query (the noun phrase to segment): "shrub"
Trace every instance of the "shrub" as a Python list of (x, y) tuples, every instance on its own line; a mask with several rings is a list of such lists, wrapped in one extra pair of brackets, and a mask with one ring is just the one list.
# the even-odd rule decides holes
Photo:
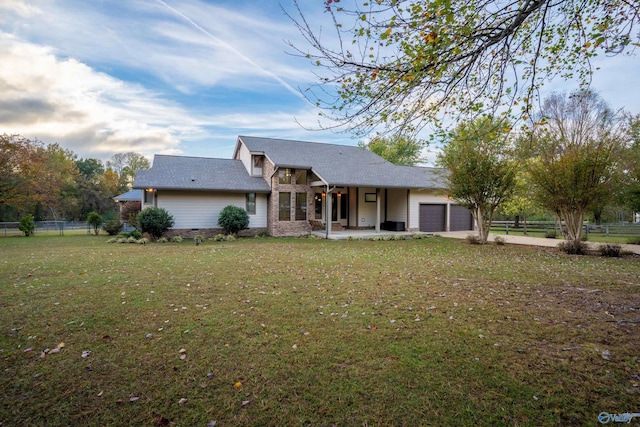
[(466, 240), (469, 244), (476, 245), (480, 245), (481, 243), (479, 235), (471, 234), (466, 236)]
[(134, 237), (130, 237), (126, 239), (127, 241), (127, 243), (137, 243), (138, 239), (137, 239)]
[(228, 242), (237, 240), (235, 239), (237, 238), (233, 235), (229, 234), (230, 235), (219, 234), (213, 237), (214, 242), (215, 241), (220, 242), (228, 241)]
[(556, 239), (557, 235), (556, 231), (554, 230), (547, 230), (545, 234), (545, 238), (554, 239)]
[(148, 243), (148, 239), (146, 238), (140, 238), (142, 239), (138, 239), (136, 243), (143, 245), (147, 244)]
[(168, 241), (168, 239), (164, 237), (162, 237), (157, 240), (157, 243), (167, 243)]
[(171, 237), (170, 241), (174, 243), (181, 243), (183, 240), (184, 239), (180, 236), (175, 236)]
[(162, 208), (149, 207), (139, 213), (137, 218), (140, 231), (148, 233), (156, 240), (161, 237), (166, 231), (174, 225), (174, 221), (173, 217), (169, 212)]
[(269, 237), (269, 235), (268, 231), (264, 230), (256, 234), (255, 238), (264, 238)]
[(23, 217), (20, 221), (19, 228), (19, 230), (23, 232), (26, 237), (31, 236), (32, 236), (36, 226), (34, 222), (34, 218), (33, 215), (28, 215)]
[(505, 239), (503, 237), (499, 236), (495, 236), (494, 241), (495, 244), (498, 245), (505, 245)]
[(98, 235), (100, 231), (100, 228), (103, 222), (103, 219), (97, 212), (93, 211), (88, 214), (87, 219), (87, 223), (93, 228), (95, 235)]
[(587, 250), (587, 245), (582, 241), (565, 240), (565, 241), (558, 243), (557, 247), (559, 250), (568, 254), (578, 255), (582, 255), (586, 254)]
[(141, 210), (141, 202), (137, 201), (127, 201), (122, 208), (121, 216), (124, 221), (133, 226), (137, 225), (137, 216)]
[(239, 207), (232, 205), (227, 205), (220, 213), (218, 221), (218, 225), (224, 229), (227, 234), (235, 234), (244, 229), (248, 228), (249, 222), (249, 217), (246, 211)]
[(194, 237), (194, 241), (196, 245), (198, 245), (202, 243), (205, 240), (203, 236), (201, 235), (197, 235), (195, 236)]
[(621, 253), (621, 246), (616, 244), (602, 244), (600, 245), (599, 246), (599, 250), (602, 256), (607, 257), (620, 257)]
[(113, 236), (116, 235), (122, 230), (123, 226), (123, 225), (120, 221), (116, 219), (117, 220), (112, 220), (106, 221), (104, 225), (103, 224), (103, 228), (109, 235)]

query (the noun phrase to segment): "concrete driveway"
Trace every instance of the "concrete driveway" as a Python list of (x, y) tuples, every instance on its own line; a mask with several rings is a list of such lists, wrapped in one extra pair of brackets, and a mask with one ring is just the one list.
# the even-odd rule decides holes
[[(495, 236), (499, 236), (504, 239), (505, 243), (512, 244), (547, 247), (555, 247), (563, 240), (559, 239), (552, 239), (533, 237), (510, 235), (496, 235), (491, 233), (487, 239), (493, 243)], [(470, 234), (474, 234), (474, 232), (466, 231), (457, 231), (453, 232), (443, 232), (437, 233), (441, 236), (450, 238), (465, 239)], [(631, 252), (635, 254), (640, 254), (640, 245), (619, 244), (624, 251)], [(600, 242), (587, 242), (592, 249), (597, 249)]]

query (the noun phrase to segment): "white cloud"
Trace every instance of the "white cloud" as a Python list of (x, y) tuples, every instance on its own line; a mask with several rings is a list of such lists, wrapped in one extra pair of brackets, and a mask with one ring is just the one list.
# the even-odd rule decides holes
[(59, 59), (54, 56), (51, 49), (19, 41), (10, 35), (0, 35), (0, 131), (38, 138), (46, 142), (61, 142), (67, 148), (84, 157), (92, 156), (106, 159), (116, 152), (125, 151), (136, 151), (146, 155), (156, 152), (179, 152), (180, 138), (202, 134), (198, 120), (179, 106), (136, 84), (127, 83), (97, 71), (74, 59)]

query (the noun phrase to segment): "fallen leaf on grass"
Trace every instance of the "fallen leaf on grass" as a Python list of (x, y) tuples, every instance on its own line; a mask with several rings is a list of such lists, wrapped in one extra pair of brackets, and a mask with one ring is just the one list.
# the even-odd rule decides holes
[(251, 400), (244, 400), (246, 401), (242, 401), (241, 406), (244, 407), (250, 404)]
[(237, 388), (238, 388), (242, 387), (242, 383), (241, 382), (237, 382), (233, 385)]
[(91, 355), (91, 351), (87, 350), (86, 350), (82, 352), (82, 356), (80, 357), (85, 358), (86, 358), (90, 356)]
[(131, 402), (134, 402), (139, 400), (141, 398), (137, 397), (132, 397), (128, 400)]
[(185, 404), (186, 402), (187, 404), (188, 399), (184, 398), (181, 398), (178, 403), (181, 405)]
[(161, 426), (166, 426), (170, 424), (170, 422), (166, 417), (162, 416), (154, 420), (154, 425)]

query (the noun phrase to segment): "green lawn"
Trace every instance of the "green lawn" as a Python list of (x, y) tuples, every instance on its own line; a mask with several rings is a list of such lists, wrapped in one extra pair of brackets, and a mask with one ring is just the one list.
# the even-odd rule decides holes
[(0, 238), (0, 426), (78, 425), (140, 425), (205, 426), (215, 420), (218, 426), (250, 425), (255, 426), (411, 426), (456, 425), (551, 426), (596, 425), (599, 412), (619, 413), (640, 411), (640, 258), (574, 257), (548, 249), (507, 246), (471, 246), (462, 241), (439, 238), (401, 241), (332, 241), (301, 239), (243, 239), (226, 243), (106, 244), (107, 236)]

